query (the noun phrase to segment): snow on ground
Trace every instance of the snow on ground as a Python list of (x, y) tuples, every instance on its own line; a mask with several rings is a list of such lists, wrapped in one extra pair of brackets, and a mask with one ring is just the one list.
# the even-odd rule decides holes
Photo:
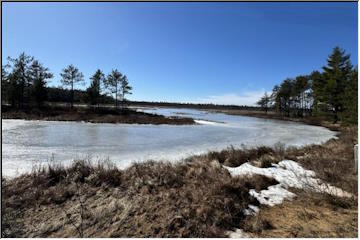
[(255, 216), (259, 211), (259, 207), (252, 205), (249, 204), (248, 207), (248, 209), (245, 209), (244, 212), (245, 215), (250, 215)]
[(233, 168), (224, 166), (232, 176), (241, 176), (259, 174), (268, 177), (273, 178), (279, 182), (279, 185), (271, 186), (268, 189), (260, 191), (259, 193), (254, 190), (250, 190), (250, 194), (258, 199), (261, 204), (265, 204), (271, 206), (278, 204), (281, 204), (284, 199), (290, 199), (296, 195), (286, 190), (290, 187), (328, 193), (329, 194), (342, 197), (351, 197), (351, 194), (329, 184), (323, 182), (315, 176), (315, 172), (305, 169), (299, 164), (291, 160), (284, 160), (276, 164), (272, 164), (272, 167), (268, 168), (260, 168), (254, 166), (249, 163), (245, 163), (238, 167)]
[(295, 195), (295, 194), (287, 190), (280, 185), (282, 184), (276, 184), (278, 185), (270, 186), (267, 190), (263, 190), (259, 193), (252, 189), (249, 192), (249, 194), (256, 198), (260, 203), (261, 204), (271, 206), (277, 205), (282, 203), (284, 199), (288, 199), (291, 200)]
[(227, 233), (230, 238), (247, 238), (251, 237), (247, 234), (241, 229), (237, 229), (234, 231), (228, 231)]
[[(249, 194), (256, 198), (263, 205), (273, 206), (281, 203), (286, 199), (290, 200), (296, 195), (286, 189), (290, 187), (315, 191), (318, 192), (322, 192), (341, 197), (351, 197), (351, 194), (339, 188), (335, 187), (323, 182), (317, 178), (314, 171), (304, 169), (300, 164), (291, 160), (284, 160), (276, 164), (272, 164), (272, 167), (268, 168), (261, 168), (253, 166), (249, 162), (245, 163), (240, 166), (235, 168), (224, 166), (232, 176), (250, 176), (256, 174), (273, 178), (279, 182), (279, 184), (271, 186), (257, 193), (255, 189), (250, 189)], [(235, 231), (228, 231), (227, 233), (230, 238), (243, 238), (250, 237), (241, 229), (235, 229)], [(245, 209), (244, 214), (254, 216), (259, 212), (259, 208), (249, 204), (248, 209)]]

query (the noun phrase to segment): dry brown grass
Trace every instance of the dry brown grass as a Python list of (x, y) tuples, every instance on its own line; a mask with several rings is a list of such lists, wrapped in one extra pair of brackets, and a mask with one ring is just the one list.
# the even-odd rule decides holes
[[(313, 145), (300, 148), (288, 148), (283, 151), (284, 158), (294, 160), (300, 162), (305, 168), (314, 170), (318, 178), (326, 182), (343, 189), (352, 194), (351, 198), (343, 197), (339, 197), (323, 192), (315, 193), (312, 191), (291, 189), (297, 196), (295, 200), (291, 202), (287, 201), (280, 205), (270, 208), (266, 207), (262, 207), (259, 215), (248, 218), (242, 222), (244, 230), (253, 237), (357, 237), (358, 229), (358, 204), (358, 193), (357, 189), (358, 177), (354, 170), (354, 156), (353, 147), (357, 142), (357, 127), (353, 126), (351, 127), (342, 127), (337, 139), (333, 139), (322, 145)], [(271, 226), (269, 229), (265, 226)]]
[(354, 145), (357, 144), (357, 127), (343, 127), (340, 132), (337, 139), (333, 139), (322, 145), (312, 145), (297, 149), (286, 149), (285, 158), (295, 160), (302, 164), (303, 166), (316, 172), (317, 176), (324, 181), (357, 195), (358, 176), (354, 168)]
[(27, 174), (10, 180), (3, 180), (2, 198), (3, 202), (3, 216), (2, 235), (14, 237), (72, 237), (81, 236), (78, 228), (82, 228), (82, 235), (88, 237), (225, 237), (225, 231), (237, 227), (244, 217), (243, 210), (250, 204), (259, 205), (257, 201), (248, 195), (249, 189), (264, 189), (275, 182), (259, 175), (252, 178), (232, 178), (227, 171), (216, 161), (208, 162), (205, 158), (176, 164), (148, 162), (140, 164), (136, 164), (125, 170), (120, 170), (110, 165), (92, 165), (85, 161), (78, 161), (68, 168), (58, 166), (38, 169), (31, 174)]
[[(260, 237), (265, 238), (269, 237), (276, 238), (293, 238), (297, 237), (302, 238), (331, 238), (335, 237), (340, 238), (356, 238), (358, 234), (358, 220), (357, 216), (358, 210), (356, 205), (346, 208), (334, 208), (334, 205), (323, 200), (323, 194), (316, 194), (310, 198), (298, 192), (299, 193), (296, 199), (292, 201), (285, 201), (283, 204), (272, 207), (262, 207), (260, 213), (255, 217), (250, 217), (243, 221), (243, 228), (251, 237)], [(314, 201), (314, 198), (318, 198), (319, 201)]]
[(226, 166), (233, 167), (237, 167), (241, 165), (246, 162), (250, 162), (251, 161), (256, 160), (262, 157), (266, 157), (275, 156), (278, 151), (275, 149), (268, 147), (263, 146), (255, 148), (247, 149), (236, 149), (232, 146), (227, 149), (223, 150), (219, 152), (215, 152), (213, 151), (208, 153), (205, 157), (210, 160), (216, 160), (225, 165)]

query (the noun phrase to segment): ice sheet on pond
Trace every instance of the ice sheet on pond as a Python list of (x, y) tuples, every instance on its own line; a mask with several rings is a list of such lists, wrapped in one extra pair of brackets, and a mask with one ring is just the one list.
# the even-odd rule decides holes
[(127, 168), (131, 163), (149, 160), (164, 161), (177, 161), (195, 154), (201, 154), (210, 151), (218, 151), (230, 146), (239, 147), (245, 146), (249, 147), (262, 145), (271, 146), (279, 142), (289, 145), (296, 146), (315, 143), (320, 143), (334, 137), (336, 133), (322, 127), (306, 125), (299, 123), (213, 113), (191, 109), (174, 109), (163, 108), (159, 109), (146, 109), (146, 111), (172, 116), (193, 117), (199, 124), (178, 126), (172, 125), (108, 124), (98, 124), (79, 122), (33, 121), (19, 120), (2, 120), (2, 168), (4, 176), (11, 176), (31, 170), (34, 165), (52, 162), (68, 165), (75, 159), (91, 157), (92, 159), (101, 161), (108, 158), (120, 168)]

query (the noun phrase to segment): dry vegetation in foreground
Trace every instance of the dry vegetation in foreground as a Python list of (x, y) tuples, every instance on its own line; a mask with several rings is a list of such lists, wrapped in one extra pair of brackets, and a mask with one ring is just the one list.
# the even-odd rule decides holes
[(141, 112), (129, 109), (118, 109), (105, 107), (97, 108), (88, 108), (80, 107), (71, 109), (67, 107), (55, 106), (49, 106), (39, 109), (35, 108), (21, 109), (13, 109), (7, 106), (2, 106), (2, 115), (3, 119), (19, 119), (34, 120), (57, 121), (82, 121), (94, 123), (106, 123), (149, 124), (164, 124), (181, 125), (196, 124), (192, 118), (176, 117), (166, 117), (162, 115), (153, 114)]
[[(354, 170), (354, 153), (353, 146), (358, 142), (357, 137), (357, 126), (351, 127), (341, 127), (338, 139), (333, 139), (322, 145), (312, 145), (301, 148), (290, 148), (286, 149), (279, 145), (273, 149), (261, 147), (258, 151), (250, 150), (236, 150), (230, 149), (221, 153), (219, 159), (225, 159), (224, 164), (232, 167), (241, 165), (243, 161), (238, 161), (238, 159), (247, 159), (259, 167), (269, 167), (272, 163), (276, 163), (284, 159), (289, 159), (294, 160), (302, 164), (305, 168), (313, 170), (320, 179), (349, 192), (354, 196), (351, 198), (343, 198), (330, 195), (326, 193), (316, 193), (305, 190), (290, 189), (298, 195), (294, 201), (286, 201), (282, 204), (274, 207), (268, 207), (262, 206), (259, 214), (255, 217), (249, 216), (243, 222), (242, 227), (250, 237), (358, 237), (358, 175)], [(220, 153), (210, 153), (209, 155), (216, 155)]]
[[(353, 171), (353, 145), (357, 140), (357, 127), (343, 128), (338, 140), (331, 140), (321, 146), (313, 145), (298, 149), (293, 148), (285, 149), (281, 144), (273, 148), (263, 147), (252, 149), (236, 149), (232, 148), (219, 152), (211, 152), (207, 154), (190, 158), (176, 164), (153, 162), (136, 164), (125, 170), (120, 170), (110, 164), (93, 165), (86, 161), (76, 161), (71, 167), (51, 166), (34, 170), (31, 174), (26, 174), (13, 179), (2, 179), (2, 236), (15, 237), (225, 237), (228, 230), (243, 228), (250, 236), (258, 237), (357, 237), (357, 175)], [(296, 190), (297, 199), (271, 208), (262, 205), (258, 216), (244, 216), (243, 211), (250, 204), (259, 205), (257, 200), (249, 196), (249, 188), (259, 191), (277, 183), (275, 180), (259, 176), (236, 178), (232, 178), (226, 169), (222, 168), (221, 164), (234, 167), (248, 161), (260, 167), (268, 167), (284, 158), (298, 161), (307, 168), (315, 171), (320, 178), (354, 194), (352, 199), (335, 197), (324, 193), (317, 194)]]
[(302, 192), (296, 192), (298, 196), (294, 201), (285, 201), (283, 204), (272, 207), (262, 207), (259, 213), (256, 217), (250, 217), (244, 220), (245, 225), (243, 229), (252, 237), (260, 237), (265, 238), (269, 237), (276, 238), (322, 238), (324, 237), (331, 238), (335, 237), (340, 238), (356, 238), (358, 235), (358, 210), (356, 204), (348, 207), (340, 207), (324, 200), (324, 194), (313, 194), (313, 196), (304, 196)]
[(251, 178), (233, 178), (217, 161), (209, 162), (205, 159), (191, 162), (185, 162), (176, 164), (148, 162), (134, 165), (126, 170), (122, 171), (110, 165), (102, 165), (94, 166), (84, 161), (79, 161), (69, 168), (51, 167), (39, 169), (30, 174), (25, 175), (9, 180), (2, 179), (3, 188), (2, 192), (3, 208), (2, 236), (17, 237), (150, 237), (225, 237), (225, 231), (238, 226), (244, 217), (243, 210), (250, 204), (259, 205), (256, 199), (249, 196), (248, 191), (253, 188), (260, 190), (274, 184), (274, 180), (259, 176), (255, 176)]

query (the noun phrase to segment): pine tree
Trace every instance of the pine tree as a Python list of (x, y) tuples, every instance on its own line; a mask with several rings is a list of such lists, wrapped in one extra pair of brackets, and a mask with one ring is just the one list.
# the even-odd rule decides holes
[(343, 104), (344, 108), (343, 119), (347, 122), (355, 124), (357, 124), (358, 118), (358, 71), (356, 67), (355, 69), (353, 69), (350, 75), (349, 80), (345, 89), (345, 93), (343, 99)]
[(32, 97), (36, 103), (39, 108), (41, 107), (43, 103), (47, 98), (47, 90), (46, 86), (47, 82), (47, 79), (51, 79), (53, 76), (53, 74), (49, 72), (49, 69), (45, 67), (40, 63), (36, 60), (34, 60), (30, 68), (29, 75), (32, 79), (33, 84), (31, 94), (32, 92)]
[(273, 101), (273, 106), (275, 110), (275, 111), (279, 112), (281, 111), (280, 98), (279, 93), (280, 89), (279, 85), (275, 85), (272, 91), (272, 93), (270, 97), (271, 101), (272, 103)]
[(63, 85), (67, 86), (71, 86), (71, 108), (73, 108), (74, 96), (74, 86), (75, 84), (83, 82), (84, 80), (83, 74), (79, 71), (80, 70), (72, 65), (72, 64), (65, 68), (64, 68), (60, 74), (62, 78), (61, 81)]
[(325, 103), (330, 107), (333, 112), (334, 118), (334, 122), (337, 122), (339, 117), (338, 114), (344, 110), (343, 100), (346, 86), (349, 80), (350, 75), (352, 67), (350, 60), (350, 55), (346, 55), (344, 50), (340, 49), (339, 47), (335, 47), (332, 53), (329, 57), (327, 61), (328, 65), (323, 67), (324, 72), (323, 75), (326, 80), (326, 83), (324, 87), (323, 98)]
[(9, 99), (8, 92), (9, 94), (9, 80), (8, 76), (9, 76), (5, 66), (2, 65), (1, 76), (1, 95), (2, 103), (5, 102), (7, 102)]
[(263, 97), (261, 97), (261, 99), (257, 102), (257, 106), (258, 105), (267, 113), (269, 108), (270, 102), (270, 98), (267, 93), (266, 91)]
[(121, 89), (120, 87), (123, 76), (117, 69), (115, 69), (109, 74), (108, 75), (104, 82), (106, 87), (110, 92), (111, 94), (115, 94), (115, 106), (117, 109), (118, 101), (118, 95), (121, 94)]
[[(280, 86), (276, 85), (273, 89), (271, 96), (271, 101), (273, 102), (274, 109), (281, 113), (286, 113), (287, 116), (290, 116), (290, 112), (295, 110), (298, 115), (304, 116), (305, 111), (309, 112), (316, 116), (332, 113), (334, 122), (338, 121), (339, 117), (346, 122), (357, 123), (357, 109), (358, 111), (357, 100), (358, 96), (357, 93), (358, 75), (357, 68), (353, 69), (350, 59), (350, 55), (345, 54), (345, 51), (336, 46), (327, 61), (327, 66), (322, 67), (324, 72), (314, 71), (309, 75), (299, 76), (294, 79), (287, 79), (282, 82)], [(258, 104), (263, 104), (263, 98), (259, 100)]]
[(29, 76), (29, 71), (30, 65), (33, 60), (33, 57), (26, 55), (23, 51), (18, 58), (14, 58), (8, 57), (9, 65), (12, 69), (9, 75), (8, 79), (10, 83), (9, 96), (11, 100), (13, 106), (16, 104), (21, 107), (22, 107), (26, 101), (27, 103), (30, 99), (30, 87), (32, 84), (32, 80)]
[(324, 93), (326, 82), (325, 78), (324, 78), (323, 74), (318, 71), (314, 71), (310, 74), (309, 78), (312, 83), (313, 99), (313, 109), (314, 115), (321, 115), (322, 113), (321, 106), (324, 102), (325, 101), (324, 97)]
[(87, 92), (90, 102), (90, 104), (93, 105), (99, 104), (99, 100), (101, 89), (101, 83), (105, 81), (104, 80), (105, 78), (103, 73), (99, 68), (95, 73), (90, 79), (91, 79), (91, 84), (89, 88), (88, 87)]
[(292, 93), (293, 93), (292, 100), (295, 103), (294, 106), (298, 111), (297, 110), (298, 115), (303, 116), (304, 116), (304, 112), (306, 107), (306, 92), (309, 88), (308, 77), (306, 76), (300, 75), (295, 78), (295, 82), (293, 86)]
[(128, 94), (132, 94), (131, 92), (132, 88), (129, 84), (128, 80), (126, 75), (124, 75), (121, 79), (121, 88), (122, 100), (121, 98), (122, 102), (122, 106), (123, 108), (126, 101), (126, 98), (124, 97)]
[(293, 91), (293, 87), (295, 83), (295, 80), (293, 79), (287, 78), (289, 79), (284, 80), (280, 86), (280, 88), (278, 94), (280, 100), (280, 104), (281, 108), (286, 114), (286, 116), (290, 116), (290, 111), (292, 107), (292, 103), (291, 99)]

